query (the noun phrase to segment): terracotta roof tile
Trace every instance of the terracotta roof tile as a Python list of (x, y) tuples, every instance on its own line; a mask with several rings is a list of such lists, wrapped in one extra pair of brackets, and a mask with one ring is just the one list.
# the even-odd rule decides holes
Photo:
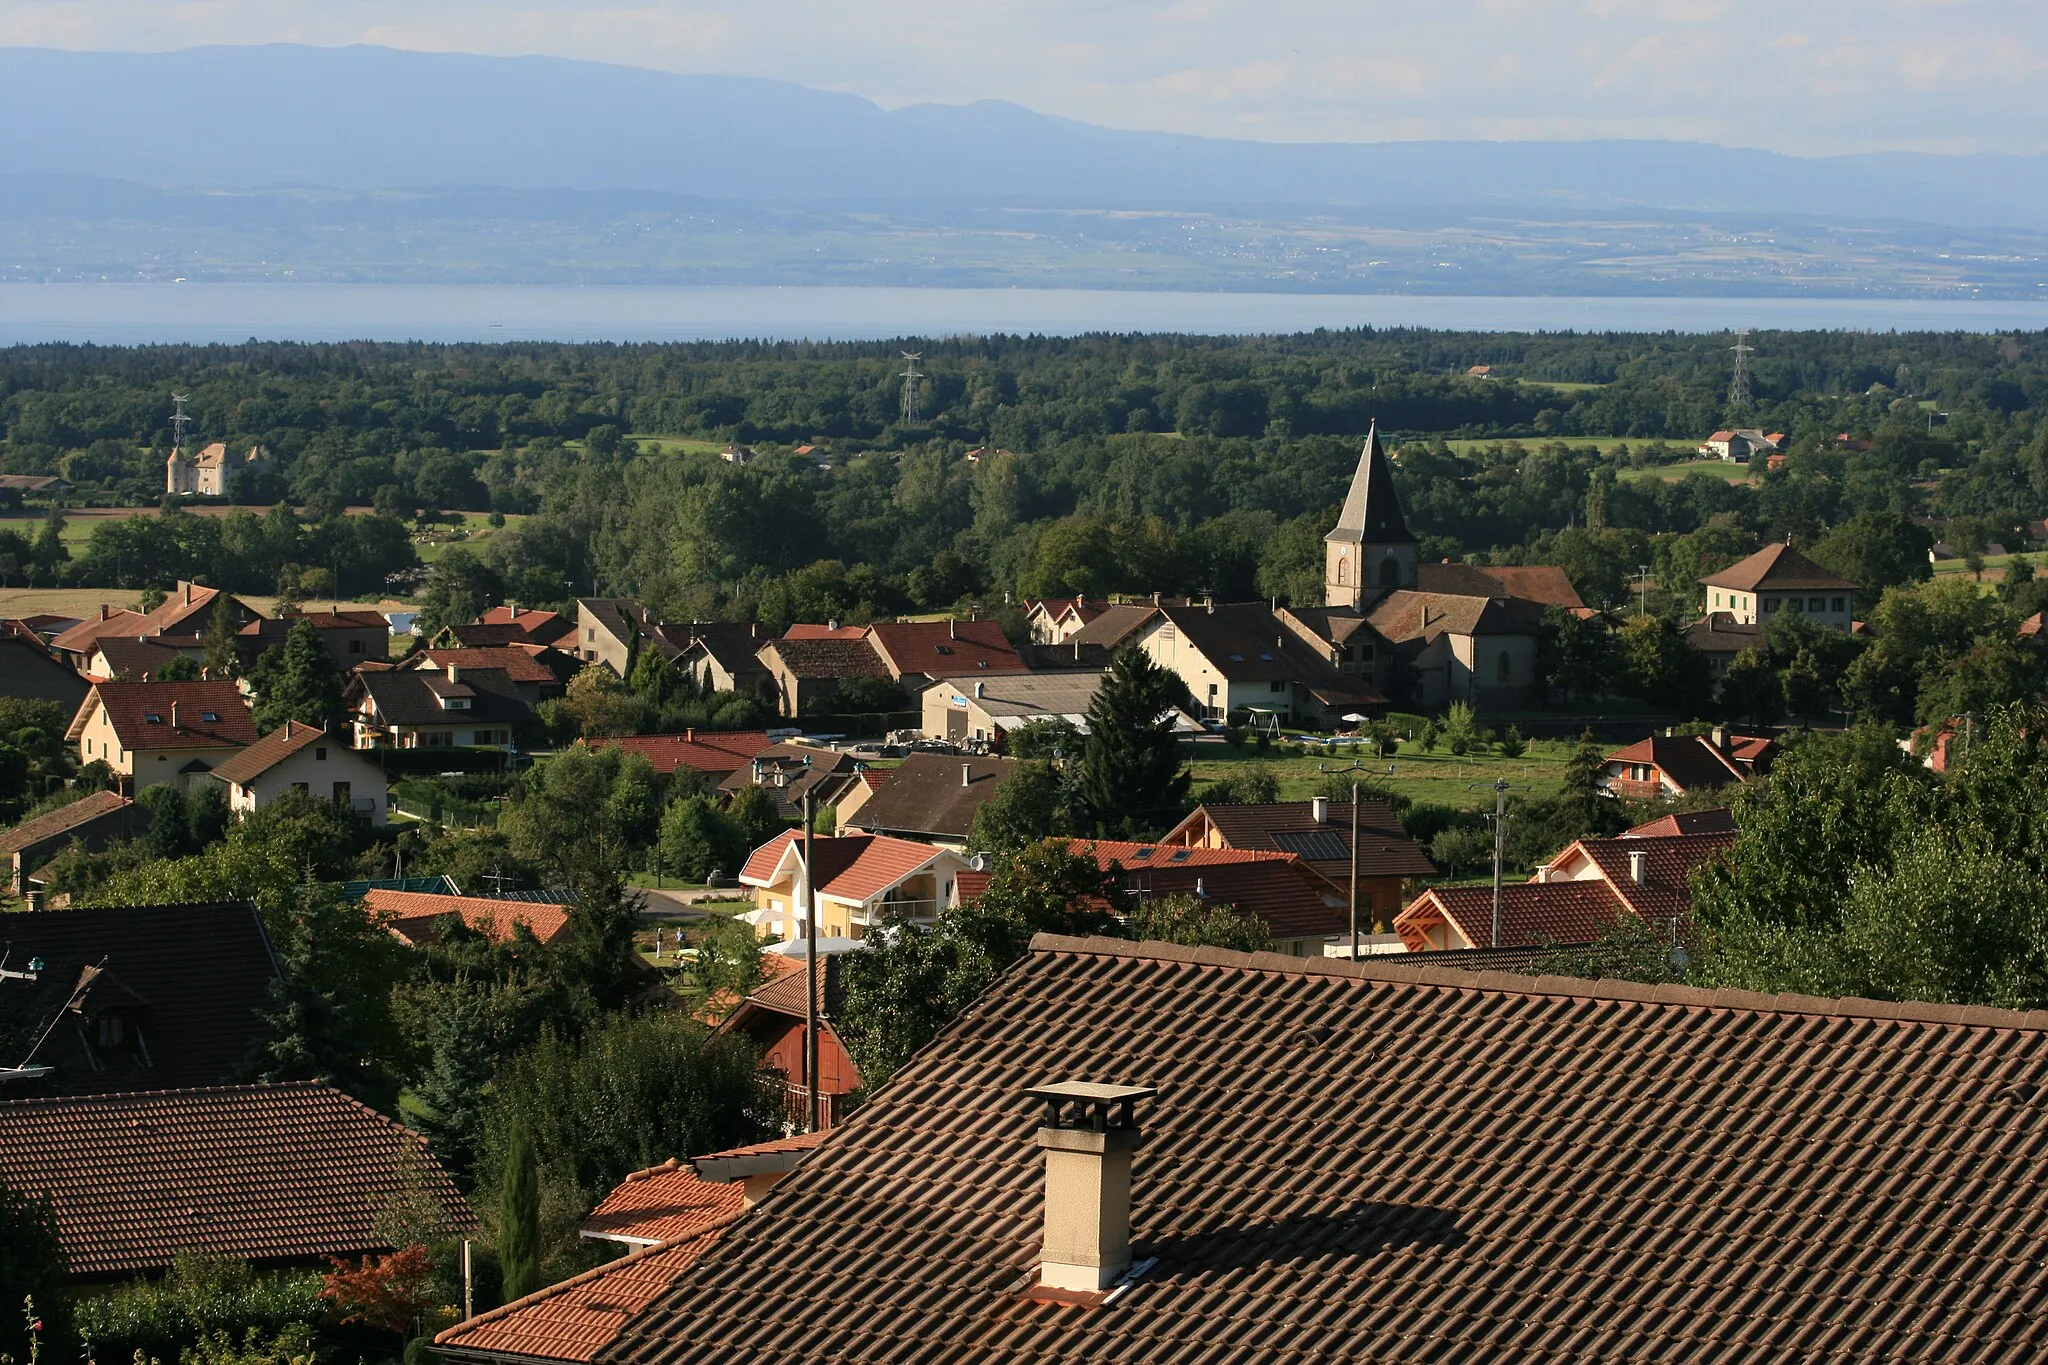
[(416, 1135), (329, 1086), (297, 1083), (0, 1102), (0, 1185), (49, 1197), (74, 1276), (118, 1275), (160, 1269), (186, 1251), (252, 1261), (298, 1260), (383, 1249), (388, 1243), (375, 1231), (379, 1210), (419, 1180), (442, 1211), (443, 1232), (470, 1231), (475, 1219)]
[(194, 682), (104, 682), (94, 685), (71, 724), (66, 739), (76, 741), (97, 708), (104, 707), (122, 749), (130, 752), (196, 748), (244, 747), (258, 740), (248, 703), (231, 681), (198, 681)]
[(1700, 579), (1703, 585), (1740, 591), (1817, 589), (1850, 592), (1858, 586), (1838, 576), (1786, 544), (1780, 543), (1767, 546), (1735, 564)]
[(529, 1359), (540, 1361), (588, 1362), (610, 1344), (633, 1317), (657, 1299), (719, 1239), (720, 1227), (678, 1243), (646, 1248), (442, 1331), (435, 1338), (436, 1353), (460, 1359)]
[[(325, 728), (289, 721), (285, 724), (216, 766), (213, 775), (229, 783), (246, 783), (303, 749), (328, 740)], [(330, 742), (346, 748), (345, 738)]]
[[(1502, 887), (1500, 947), (1507, 948), (1589, 942), (1628, 909), (1604, 879), (1577, 881), (1507, 883)], [(1493, 891), (1489, 885), (1429, 887), (1395, 917), (1393, 928), (1418, 951), (1429, 946), (1423, 930), (1440, 920), (1448, 920), (1473, 946), (1491, 948)]]
[[(1030, 956), (898, 1073), (604, 1352), (616, 1365), (843, 1365), (1145, 1361), (1208, 1365), (1695, 1362), (2025, 1360), (2040, 1355), (2048, 1280), (2048, 1162), (2034, 1089), (2048, 1016), (1762, 996), (1366, 962), (1338, 962), (1041, 936)], [(1044, 1164), (1027, 1087), (1056, 1077), (1151, 1085), (1132, 1187), (1134, 1254), (1157, 1261), (1126, 1292), (1099, 1308), (1023, 1301), (1039, 1250)]]
[[(813, 838), (813, 856), (816, 860), (818, 894), (849, 902), (863, 902), (905, 878), (945, 851), (931, 845), (879, 835), (864, 834)], [(801, 839), (800, 830), (781, 833), (751, 854), (739, 877), (747, 885), (765, 884), (788, 847)]]
[(696, 1236), (730, 1220), (742, 1210), (744, 1189), (740, 1183), (715, 1183), (702, 1180), (691, 1165), (672, 1160), (630, 1175), (607, 1195), (581, 1226), (582, 1236), (655, 1245)]
[(1660, 838), (1681, 835), (1711, 833), (1734, 833), (1736, 828), (1730, 811), (1724, 807), (1712, 809), (1669, 813), (1625, 831), (1623, 838)]
[(995, 620), (987, 619), (964, 621), (878, 623), (868, 628), (867, 638), (892, 675), (964, 676), (1027, 672), (1027, 667)]
[(90, 793), (0, 834), (0, 854), (10, 854), (42, 842), (92, 820), (129, 806), (131, 802), (117, 792), (104, 790)]
[(889, 669), (868, 640), (858, 635), (850, 638), (840, 635), (828, 636), (792, 636), (764, 643), (759, 652), (764, 655), (772, 653), (793, 677), (803, 678), (890, 677)]
[(721, 778), (747, 765), (750, 759), (773, 748), (775, 743), (761, 731), (729, 732), (692, 731), (685, 734), (665, 734), (579, 741), (593, 748), (613, 747), (643, 756), (658, 773), (670, 774), (683, 766)]
[(363, 902), (372, 912), (391, 917), (387, 925), (398, 938), (415, 945), (444, 932), (451, 917), (459, 918), (468, 928), (492, 942), (502, 943), (511, 939), (516, 925), (524, 924), (542, 944), (552, 943), (569, 929), (568, 907), (550, 902), (455, 896), (374, 888), (364, 893)]
[[(1297, 853), (1324, 877), (1349, 879), (1352, 808), (1350, 802), (1330, 802), (1325, 820), (1315, 820), (1311, 801), (1258, 803), (1205, 803), (1165, 836), (1164, 842), (1184, 841), (1190, 831), (1206, 821), (1230, 848)], [(1367, 800), (1359, 803), (1359, 871), (1362, 878), (1433, 876), (1438, 870), (1414, 839), (1406, 834), (1387, 803)]]
[[(558, 652), (536, 644), (508, 644), (492, 647), (429, 648), (420, 651), (407, 663), (407, 667), (444, 669), (453, 664), (460, 672), (472, 669), (500, 669), (514, 682), (553, 685), (565, 681), (565, 674), (574, 671), (574, 662)], [(551, 667), (547, 655), (560, 659), (562, 667)]]

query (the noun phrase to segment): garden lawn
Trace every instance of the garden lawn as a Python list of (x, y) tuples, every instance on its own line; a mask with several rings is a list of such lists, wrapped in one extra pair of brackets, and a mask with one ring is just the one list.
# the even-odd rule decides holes
[[(1576, 743), (1564, 741), (1531, 741), (1528, 752), (1518, 759), (1502, 759), (1496, 746), (1484, 746), (1488, 752), (1456, 757), (1440, 741), (1434, 753), (1424, 753), (1419, 742), (1404, 740), (1394, 758), (1364, 760), (1371, 770), (1361, 776), (1413, 800), (1469, 809), (1490, 807), (1494, 797), (1489, 785), (1503, 777), (1516, 785), (1515, 795), (1551, 797), (1563, 790), (1564, 768)], [(1204, 744), (1194, 748), (1195, 800), (1200, 801), (1206, 784), (1240, 770), (1245, 763), (1263, 760), (1271, 765), (1279, 779), (1281, 800), (1304, 800), (1318, 793), (1327, 776), (1318, 765), (1334, 769), (1349, 766), (1353, 754), (1345, 749), (1329, 755), (1282, 754), (1278, 748), (1263, 756), (1251, 745), (1236, 746)]]
[(1617, 477), (1626, 480), (1680, 481), (1695, 474), (1702, 474), (1731, 483), (1747, 481), (1751, 477), (1752, 465), (1710, 458), (1683, 461), (1675, 464), (1634, 467), (1619, 471)]

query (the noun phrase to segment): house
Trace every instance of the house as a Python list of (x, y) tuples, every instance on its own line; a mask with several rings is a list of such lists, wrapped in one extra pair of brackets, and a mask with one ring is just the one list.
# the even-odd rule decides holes
[(740, 692), (749, 695), (773, 693), (772, 678), (757, 656), (763, 643), (758, 625), (746, 624), (693, 625), (691, 640), (674, 662), (677, 669), (688, 675), (702, 692)]
[(68, 712), (77, 710), (90, 684), (46, 643), (31, 625), (19, 620), (0, 620), (0, 697), (56, 702)]
[(168, 1090), (219, 1085), (235, 1079), (273, 1032), (267, 1018), (280, 973), (260, 915), (250, 902), (236, 901), (53, 910), (7, 917), (0, 947), (11, 975), (0, 982), (0, 1067), (49, 1070), (44, 1075), (0, 1078), (0, 1099)]
[(433, 1351), (441, 1360), (467, 1365), (588, 1365), (632, 1322), (654, 1307), (680, 1276), (717, 1243), (753, 1204), (822, 1141), (823, 1133), (800, 1135), (660, 1165), (630, 1174), (583, 1224), (581, 1235), (634, 1247), (628, 1255), (444, 1330), (434, 1338)]
[(1130, 639), (1157, 664), (1180, 677), (1200, 718), (1222, 720), (1252, 712), (1284, 724), (1318, 725), (1359, 708), (1385, 706), (1386, 698), (1376, 689), (1340, 672), (1325, 652), (1303, 640), (1265, 603), (1162, 607)]
[(1132, 901), (1140, 903), (1159, 896), (1184, 895), (1258, 919), (1272, 940), (1273, 951), (1290, 956), (1322, 956), (1325, 944), (1348, 930), (1349, 911), (1344, 892), (1295, 854), (1100, 840), (1073, 839), (1070, 851), (1095, 858), (1103, 871), (1115, 873)]
[(1111, 605), (1106, 601), (1078, 596), (1058, 598), (1033, 599), (1025, 603), (1025, 613), (1033, 642), (1041, 644), (1061, 644), (1106, 612)]
[(1357, 612), (1364, 610), (1381, 591), (1415, 587), (1419, 544), (1406, 525), (1391, 467), (1373, 423), (1335, 527), (1326, 536), (1325, 605)]
[[(83, 674), (96, 641), (103, 637), (137, 638), (162, 637), (174, 647), (199, 650), (221, 591), (181, 579), (163, 602), (148, 612), (115, 610), (102, 602), (97, 616), (77, 623), (51, 640), (52, 648)], [(256, 612), (238, 599), (229, 596), (229, 607), (236, 630), (258, 617)]]
[(1623, 832), (1625, 838), (1659, 838), (1697, 834), (1735, 834), (1737, 829), (1730, 810), (1726, 808), (1708, 809), (1667, 813)]
[(841, 639), (852, 640), (865, 638), (867, 632), (864, 626), (843, 625), (835, 619), (822, 624), (798, 622), (788, 626), (781, 638), (790, 640)]
[(622, 679), (629, 675), (635, 653), (644, 648), (657, 648), (668, 658), (680, 651), (662, 636), (650, 610), (631, 598), (592, 598), (577, 599), (577, 620), (574, 644), (565, 644), (558, 638), (554, 645), (588, 662), (602, 662)]
[(224, 442), (214, 442), (204, 447), (195, 457), (174, 446), (166, 461), (166, 494), (177, 496), (228, 497), (240, 481), (261, 470), (267, 460), (267, 450), (259, 444), (251, 445), (242, 457), (232, 456)]
[(124, 793), (132, 795), (149, 786), (168, 782), (186, 791), (193, 776), (205, 773), (258, 739), (247, 702), (233, 681), (163, 682), (112, 682), (95, 683), (75, 714), (66, 733), (66, 742), (78, 744), (81, 763), (104, 761), (119, 775)]
[(1728, 611), (1739, 625), (1765, 624), (1780, 610), (1802, 613), (1817, 624), (1848, 633), (1852, 628), (1856, 586), (1812, 561), (1785, 543), (1769, 545), (1734, 565), (1699, 580), (1707, 588), (1707, 611)]
[(508, 943), (522, 926), (544, 945), (552, 944), (569, 932), (568, 907), (552, 901), (515, 900), (372, 888), (364, 893), (361, 901), (370, 912), (380, 918), (393, 936), (414, 947), (448, 936), (458, 926), (493, 943)]
[(0, 1186), (48, 1199), (74, 1280), (104, 1280), (154, 1274), (190, 1252), (266, 1266), (321, 1263), (328, 1257), (392, 1250), (382, 1211), (401, 1202), (432, 1211), (433, 1232), (442, 1237), (474, 1233), (476, 1219), (419, 1136), (340, 1091), (317, 1083), (304, 1082), (0, 1101)]
[(451, 664), (442, 669), (418, 668), (356, 671), (345, 686), (344, 698), (353, 719), (355, 748), (366, 749), (382, 745), (401, 749), (465, 746), (512, 747), (519, 732), (533, 721), (533, 709), (522, 697), (520, 688), (502, 668), (466, 669)]
[(852, 678), (891, 679), (890, 669), (865, 637), (785, 638), (765, 642), (756, 655), (766, 673), (780, 715), (791, 718), (831, 712), (842, 682)]
[(1631, 799), (1663, 799), (1721, 787), (1767, 773), (1780, 748), (1769, 738), (1736, 735), (1717, 725), (1709, 735), (1679, 736), (1669, 730), (1608, 754), (1599, 784), (1604, 794)]
[(574, 657), (549, 647), (532, 644), (511, 644), (487, 647), (426, 648), (410, 656), (398, 666), (402, 670), (457, 670), (466, 677), (480, 670), (502, 670), (523, 703), (531, 709), (542, 701), (562, 696), (580, 665)]
[(1690, 875), (1700, 866), (1722, 855), (1735, 838), (1731, 829), (1672, 835), (1630, 834), (1616, 839), (1582, 839), (1574, 842), (1526, 881), (1502, 886), (1498, 943), (1494, 939), (1492, 887), (1483, 885), (1435, 887), (1425, 891), (1394, 920), (1394, 928), (1411, 951), (1579, 944), (1590, 942), (1621, 917), (1629, 914), (1674, 933), (1690, 916)]
[[(956, 877), (970, 866), (959, 853), (911, 841), (867, 834), (812, 838), (819, 936), (856, 941), (893, 918), (930, 925), (943, 910), (957, 903)], [(755, 909), (742, 916), (765, 936), (791, 940), (803, 938), (802, 838), (799, 831), (786, 831), (752, 852), (740, 873), (740, 884), (751, 889)]]
[(1493, 373), (1491, 365), (1479, 364), (1468, 367), (1465, 372), (1468, 377), (1485, 380), (1492, 378)]
[(805, 795), (810, 795), (819, 811), (832, 805), (856, 784), (863, 765), (853, 754), (783, 741), (756, 753), (718, 782), (718, 790), (730, 796), (749, 786), (765, 788), (777, 798), (783, 819), (801, 822)]
[(1768, 435), (1755, 428), (1715, 431), (1697, 450), (1701, 457), (1737, 462), (1747, 462), (1757, 455), (1767, 455), (1777, 452), (1785, 439), (1783, 434)]
[(1358, 963), (1041, 935), (1027, 955), (749, 1213), (737, 1234), (608, 1347), (613, 1365), (696, 1365), (737, 1360), (875, 1365), (960, 1361), (1479, 1362), (2020, 1360), (2036, 1355), (2048, 1278), (2048, 1154), (2033, 1141), (2033, 1074), (2048, 1018), (2016, 1011), (1468, 972), (1382, 957)]
[(65, 805), (0, 833), (0, 853), (10, 860), (10, 889), (15, 896), (25, 896), (31, 889), (33, 874), (70, 844), (81, 843), (90, 851), (101, 851), (114, 842), (146, 833), (148, 818), (129, 799), (112, 790), (88, 793)]
[(359, 756), (348, 734), (329, 735), (325, 728), (287, 720), (286, 724), (216, 765), (211, 776), (227, 787), (229, 809), (243, 819), (292, 790), (305, 793), (366, 818), (373, 827), (387, 824), (388, 786), (384, 768)]
[(1730, 611), (1709, 611), (1702, 619), (1689, 625), (1683, 633), (1686, 641), (1705, 656), (1710, 674), (1718, 683), (1738, 655), (1745, 650), (1753, 650), (1761, 654), (1768, 650), (1767, 627), (1754, 622), (1740, 624)]
[(754, 457), (754, 453), (750, 448), (736, 444), (730, 444), (721, 450), (720, 457), (725, 462), (736, 465), (743, 465), (752, 461)]
[(891, 678), (913, 697), (938, 677), (987, 676), (1028, 672), (1028, 666), (1001, 630), (1000, 624), (992, 619), (948, 620), (941, 622), (882, 622), (869, 627), (865, 635)]
[(1036, 722), (1062, 719), (1086, 733), (1086, 712), (1100, 686), (1103, 673), (1092, 671), (1016, 674), (993, 677), (947, 677), (926, 688), (921, 697), (922, 732), (930, 738), (959, 744), (978, 743), (1000, 747), (1010, 732)]
[(1367, 614), (1367, 623), (1386, 644), (1393, 665), (1381, 679), (1382, 687), (1418, 706), (1431, 709), (1460, 700), (1491, 709), (1511, 709), (1525, 704), (1537, 684), (1536, 659), (1544, 606), (1513, 597), (1483, 598), (1398, 590), (1385, 595)]
[(692, 728), (681, 733), (578, 740), (591, 749), (615, 748), (644, 758), (656, 772), (666, 777), (684, 768), (703, 774), (714, 785), (750, 764), (751, 760), (773, 748), (775, 743), (763, 731), (699, 732)]
[(311, 625), (339, 669), (345, 671), (365, 661), (386, 658), (390, 652), (391, 627), (386, 617), (374, 610), (345, 610), (332, 605), (328, 611), (306, 611), (293, 616), (259, 617), (240, 628), (236, 651), (244, 664), (251, 664), (269, 648), (281, 647), (300, 620)]
[[(1351, 871), (1353, 807), (1350, 802), (1333, 802), (1321, 797), (1304, 802), (1240, 803), (1203, 803), (1160, 839), (1160, 845), (1293, 855), (1348, 897)], [(1438, 870), (1419, 844), (1403, 830), (1387, 802), (1364, 800), (1356, 808), (1359, 913), (1362, 924), (1388, 923), (1403, 905), (1407, 886), (1413, 879), (1434, 876)]]
[[(785, 1124), (800, 1131), (808, 1124), (809, 1089), (805, 1073), (804, 1039), (806, 1019), (805, 992), (809, 972), (796, 969), (754, 988), (718, 1026), (716, 1033), (744, 1037), (759, 1051), (764, 1068), (781, 1074), (785, 1081)], [(842, 964), (845, 954), (820, 955), (817, 983), (819, 1125), (821, 1130), (835, 1127), (862, 1083), (858, 1067), (833, 1026), (844, 1006)]]
[(203, 659), (203, 647), (196, 637), (141, 637), (101, 636), (90, 644), (82, 663), (85, 681), (90, 682), (121, 680), (144, 682), (156, 680), (165, 668), (180, 658)]
[(910, 754), (879, 789), (863, 798), (856, 812), (841, 812), (840, 829), (920, 841), (961, 851), (967, 850), (974, 815), (997, 791), (1016, 766), (1015, 761), (998, 757), (973, 757), (923, 752)]
[(1148, 604), (1125, 604), (1111, 605), (1080, 628), (1068, 635), (1063, 643), (1085, 647), (1098, 647), (1114, 652), (1150, 623), (1163, 603), (1155, 601)]
[(571, 653), (575, 652), (573, 640), (565, 646), (560, 642), (576, 633), (577, 623), (555, 611), (520, 607), (516, 604), (506, 604), (487, 609), (472, 623), (448, 628), (457, 643), (470, 646), (486, 646), (519, 643), (558, 646)]

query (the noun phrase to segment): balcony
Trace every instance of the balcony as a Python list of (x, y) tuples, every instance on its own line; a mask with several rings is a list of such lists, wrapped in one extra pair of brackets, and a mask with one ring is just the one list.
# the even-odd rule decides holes
[(891, 920), (907, 920), (923, 925), (933, 924), (945, 906), (937, 899), (889, 899), (853, 909), (850, 913), (850, 923), (864, 928), (881, 926)]

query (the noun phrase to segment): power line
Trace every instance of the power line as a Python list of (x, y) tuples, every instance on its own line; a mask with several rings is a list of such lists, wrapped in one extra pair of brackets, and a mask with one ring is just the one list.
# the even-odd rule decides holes
[(905, 425), (917, 425), (921, 419), (921, 400), (920, 385), (926, 376), (918, 369), (922, 359), (921, 353), (904, 352), (901, 357), (908, 363), (900, 376), (903, 380), (902, 405), (902, 419)]
[(1755, 350), (1749, 343), (1751, 328), (1740, 328), (1737, 333), (1736, 344), (1731, 348), (1735, 358), (1728, 398), (1728, 405), (1733, 411), (1746, 411), (1752, 404), (1752, 398), (1748, 360)]

